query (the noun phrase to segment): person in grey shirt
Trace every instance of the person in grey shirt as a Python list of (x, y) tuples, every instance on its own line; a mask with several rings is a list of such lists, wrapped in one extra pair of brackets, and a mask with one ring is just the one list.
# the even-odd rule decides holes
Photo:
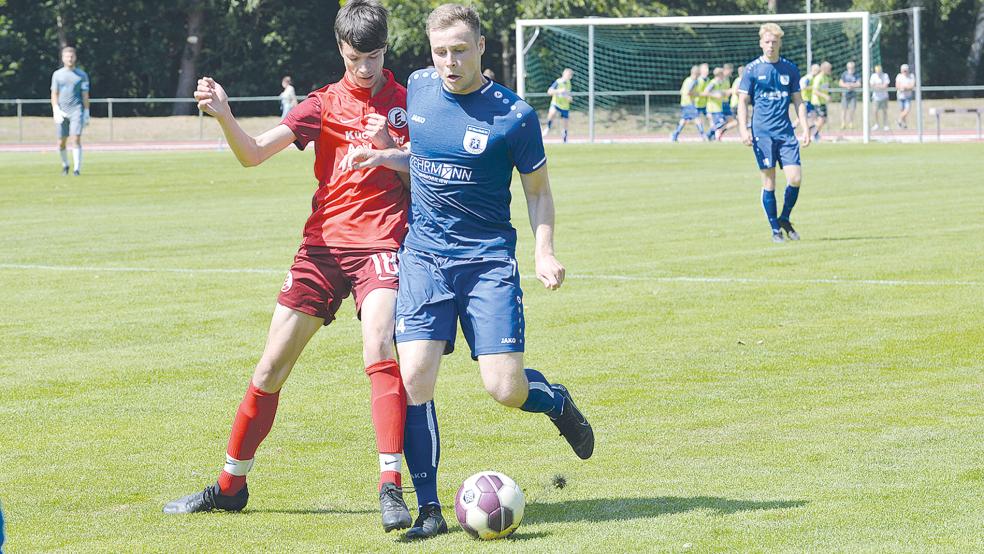
[(59, 140), (59, 151), (62, 163), (62, 173), (67, 176), (69, 168), (66, 146), (71, 143), (74, 166), (74, 175), (80, 175), (82, 157), (80, 136), (83, 128), (89, 124), (89, 94), (90, 84), (88, 75), (76, 66), (77, 59), (75, 47), (65, 46), (61, 52), (63, 67), (53, 72), (51, 82), (51, 102), (54, 121)]
[(861, 77), (855, 73), (856, 65), (854, 61), (848, 61), (846, 65), (846, 69), (840, 77), (838, 85), (843, 89), (842, 98), (841, 129), (849, 128), (853, 130), (857, 103), (857, 95), (858, 91), (862, 86)]

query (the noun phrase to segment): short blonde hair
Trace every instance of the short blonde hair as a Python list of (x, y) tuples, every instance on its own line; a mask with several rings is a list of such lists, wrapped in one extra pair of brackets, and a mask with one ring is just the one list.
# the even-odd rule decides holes
[(771, 23), (766, 23), (760, 26), (759, 33), (760, 38), (764, 36), (766, 33), (770, 33), (774, 35), (778, 38), (782, 38), (784, 36), (784, 32), (778, 24), (769, 22)]

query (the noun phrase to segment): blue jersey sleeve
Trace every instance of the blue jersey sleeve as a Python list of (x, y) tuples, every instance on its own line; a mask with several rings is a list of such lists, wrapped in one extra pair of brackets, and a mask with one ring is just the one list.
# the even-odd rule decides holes
[(533, 109), (526, 106), (528, 110), (506, 136), (513, 162), (519, 172), (523, 174), (528, 174), (534, 172), (546, 163), (546, 159), (538, 117)]
[(738, 91), (746, 93), (751, 96), (753, 95), (753, 88), (754, 82), (751, 77), (752, 71), (749, 66), (746, 66), (741, 79), (738, 87)]
[(789, 91), (790, 95), (797, 93), (801, 91), (800, 84), (800, 75), (798, 69), (795, 65), (791, 64), (790, 73), (790, 82)]
[(59, 89), (57, 81), (57, 72), (53, 72), (52, 74), (51, 83), (51, 91), (56, 91)]
[(90, 89), (90, 83), (89, 78), (87, 73), (83, 71), (80, 71), (82, 80), (80, 84), (80, 91), (84, 92), (88, 92)]

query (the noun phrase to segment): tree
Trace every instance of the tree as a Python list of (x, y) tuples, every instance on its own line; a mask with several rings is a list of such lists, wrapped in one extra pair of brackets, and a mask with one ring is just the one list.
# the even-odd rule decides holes
[(982, 51), (984, 51), (984, 1), (978, 1), (977, 14), (973, 34), (967, 58), (967, 66), (966, 85), (975, 84), (979, 75), (982, 56)]
[[(174, 97), (179, 98), (191, 98), (197, 84), (197, 64), (202, 48), (203, 39), (201, 35), (204, 27), (205, 9), (204, 1), (193, 1), (187, 5), (187, 25), (186, 37), (178, 73), (178, 79)], [(196, 109), (192, 103), (175, 103), (171, 115), (191, 115)]]

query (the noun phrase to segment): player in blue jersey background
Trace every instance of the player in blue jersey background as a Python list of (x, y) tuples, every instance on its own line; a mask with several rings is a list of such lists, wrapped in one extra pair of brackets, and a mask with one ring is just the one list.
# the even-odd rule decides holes
[[(775, 22), (761, 25), (759, 32), (763, 55), (746, 66), (738, 88), (739, 95), (738, 110), (739, 131), (744, 144), (752, 147), (763, 178), (762, 203), (771, 229), (773, 242), (784, 242), (783, 231), (790, 240), (798, 240), (799, 236), (790, 222), (791, 212), (797, 201), (802, 177), (799, 145), (789, 115), (789, 106), (792, 101), (798, 113), (798, 119), (803, 127), (802, 148), (811, 144), (805, 104), (802, 99), (799, 87), (800, 74), (795, 64), (779, 55), (784, 31)], [(787, 181), (782, 212), (778, 214), (775, 192), (776, 164), (784, 171)], [(749, 103), (754, 107), (750, 131), (747, 125)]]
[[(400, 254), (400, 286), (397, 303), (396, 338), (408, 401), (404, 452), (418, 498), (419, 515), (406, 537), (414, 540), (448, 532), (437, 494), (437, 470), (440, 457), (440, 442), (433, 393), (442, 356), (454, 350), (458, 324), (479, 367), (484, 386), (494, 399), (505, 406), (547, 415), (581, 459), (593, 455), (594, 433), (564, 386), (550, 383), (539, 371), (524, 367), (523, 354), (527, 340), (518, 266), (515, 256), (516, 232), (510, 222), (510, 185), (514, 168), (519, 171), (535, 238), (535, 273), (543, 285), (552, 291), (562, 285), (566, 270), (553, 254), (554, 205), (547, 173), (546, 158), (536, 112), (512, 91), (481, 76), (481, 56), (486, 45), (475, 9), (448, 3), (433, 10), (426, 23), (434, 68), (413, 72), (408, 81), (408, 108), (410, 131), (410, 152), (359, 149), (342, 160), (343, 168), (360, 169), (378, 164), (411, 173), (411, 204), (408, 233)], [(538, 447), (552, 448), (550, 440), (537, 441)]]

